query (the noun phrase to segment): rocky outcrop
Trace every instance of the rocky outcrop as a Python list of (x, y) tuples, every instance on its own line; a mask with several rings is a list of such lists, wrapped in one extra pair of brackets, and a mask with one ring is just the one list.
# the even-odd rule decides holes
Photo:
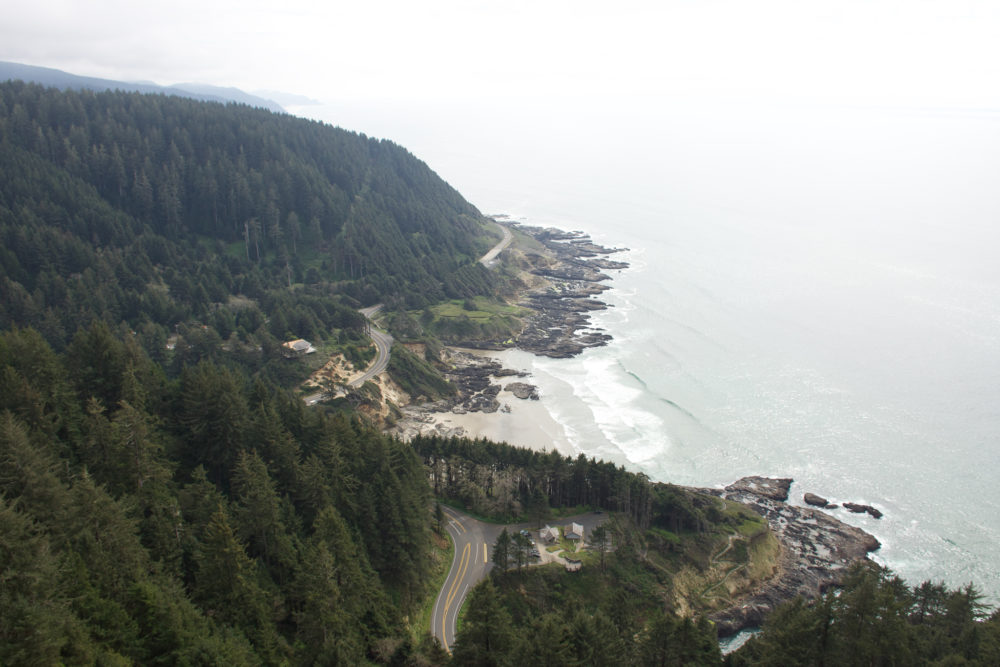
[(848, 502), (844, 502), (842, 506), (852, 513), (867, 513), (875, 519), (882, 519), (883, 513), (870, 505), (852, 503)]
[(594, 243), (582, 232), (565, 232), (549, 228), (518, 226), (518, 230), (532, 237), (546, 247), (547, 254), (532, 255), (530, 273), (546, 279), (543, 286), (528, 291), (521, 296), (520, 304), (532, 310), (533, 314), (526, 319), (524, 328), (516, 340), (516, 348), (555, 358), (573, 357), (588, 348), (606, 345), (611, 339), (610, 335), (591, 327), (588, 313), (608, 308), (606, 304), (593, 297), (610, 288), (602, 283), (610, 278), (603, 270), (620, 270), (628, 267), (627, 263), (611, 260), (606, 256), (621, 250), (605, 248)]
[(509, 411), (498, 399), (500, 392), (506, 388), (519, 398), (538, 400), (537, 387), (523, 382), (511, 382), (504, 387), (493, 381), (498, 378), (527, 377), (527, 373), (503, 367), (499, 361), (493, 358), (454, 348), (445, 348), (441, 354), (441, 360), (448, 368), (441, 373), (458, 389), (455, 397), (417, 405), (410, 405), (402, 408), (402, 415), (387, 432), (408, 439), (431, 430), (445, 436), (460, 436), (465, 434), (461, 428), (451, 429), (441, 424), (434, 425), (433, 414), (449, 413), (464, 414), (471, 412), (493, 413), (499, 411)]
[(506, 385), (504, 389), (512, 393), (519, 399), (525, 400), (523, 399), (539, 400), (538, 388), (528, 383), (520, 382), (513, 382)]
[(770, 480), (766, 478), (751, 477), (742, 479), (722, 490), (702, 490), (747, 505), (766, 518), (781, 545), (781, 552), (777, 574), (736, 605), (711, 616), (720, 637), (732, 635), (744, 628), (758, 626), (769, 613), (782, 603), (800, 595), (808, 599), (816, 598), (825, 590), (840, 583), (852, 563), (866, 559), (868, 553), (879, 548), (880, 544), (873, 536), (860, 529), (846, 524), (819, 510), (790, 505), (778, 498), (783, 487), (786, 499), (791, 480)]
[(788, 497), (790, 488), (794, 480), (787, 478), (769, 478), (757, 476), (748, 476), (741, 479), (726, 487), (725, 491), (731, 493), (747, 493), (764, 498), (780, 501), (786, 501)]
[(813, 506), (824, 508), (828, 506), (829, 502), (827, 499), (812, 493), (805, 493), (803, 499), (806, 504)]
[(467, 412), (496, 412), (501, 406), (497, 398), (502, 386), (493, 382), (496, 377), (525, 377), (526, 373), (504, 368), (498, 360), (489, 357), (474, 354), (448, 347), (442, 355), (449, 368), (443, 373), (446, 379), (458, 388), (458, 394), (451, 404), (450, 410), (459, 414)]

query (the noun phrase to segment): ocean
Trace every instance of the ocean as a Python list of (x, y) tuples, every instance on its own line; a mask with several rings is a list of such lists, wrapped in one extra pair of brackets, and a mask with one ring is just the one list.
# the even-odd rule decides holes
[(872, 532), (884, 545), (874, 557), (914, 584), (928, 579), (958, 586), (973, 582), (994, 605), (1000, 598), (1000, 339), (1000, 111), (632, 99), (587, 106), (579, 101), (498, 101), (487, 110), (461, 102), (412, 106), (342, 104), (298, 112), (392, 140), (409, 148), (486, 213), (505, 213), (528, 224), (583, 230), (606, 246), (627, 247), (619, 256), (632, 266), (612, 273), (608, 310), (594, 314), (593, 324), (614, 336), (612, 344), (563, 361), (516, 352), (502, 353), (506, 364), (530, 370), (547, 409), (573, 451), (618, 462), (655, 480), (712, 487), (752, 474), (795, 478), (790, 502), (801, 503), (803, 492), (873, 505), (885, 513), (881, 520), (836, 510), (837, 517)]

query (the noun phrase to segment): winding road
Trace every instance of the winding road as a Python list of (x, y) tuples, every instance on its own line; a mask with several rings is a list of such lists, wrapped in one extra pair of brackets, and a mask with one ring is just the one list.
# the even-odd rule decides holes
[(369, 335), (376, 347), (376, 357), (363, 374), (346, 385), (351, 388), (359, 387), (385, 370), (389, 362), (391, 348), (393, 340), (391, 335), (375, 326), (372, 319), (382, 309), (383, 303), (359, 310), (370, 322), (370, 328)]
[(469, 590), (477, 583), (482, 580), (493, 566), (489, 556), (490, 545), (494, 544), (503, 527), (499, 525), (481, 522), (453, 509), (442, 507), (447, 519), (447, 530), (455, 545), (453, 563), (435, 603), (431, 621), (431, 634), (438, 638), (445, 649), (450, 652), (455, 638), (458, 612)]
[[(376, 355), (374, 359), (362, 375), (347, 384), (346, 388), (356, 388), (383, 372), (388, 366), (393, 339), (391, 335), (375, 326), (371, 319), (382, 309), (383, 304), (379, 304), (359, 310), (368, 320), (370, 324), (369, 335), (376, 347)], [(330, 396), (324, 392), (316, 392), (303, 398), (306, 405), (314, 405)]]

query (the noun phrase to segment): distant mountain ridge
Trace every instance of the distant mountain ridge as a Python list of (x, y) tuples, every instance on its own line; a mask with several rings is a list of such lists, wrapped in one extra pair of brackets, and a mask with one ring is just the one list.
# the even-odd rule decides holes
[(278, 113), (288, 113), (281, 105), (273, 100), (248, 93), (233, 87), (223, 87), (193, 83), (183, 83), (170, 86), (162, 86), (149, 82), (127, 82), (101, 78), (80, 76), (57, 69), (4, 61), (0, 61), (0, 81), (13, 80), (21, 80), (66, 90), (72, 89), (97, 91), (116, 90), (141, 93), (174, 95), (197, 100), (224, 103), (233, 102), (264, 109)]

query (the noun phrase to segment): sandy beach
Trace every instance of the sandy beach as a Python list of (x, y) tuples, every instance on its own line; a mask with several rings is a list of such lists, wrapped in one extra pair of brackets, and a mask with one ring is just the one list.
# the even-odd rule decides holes
[(497, 399), (510, 407), (510, 412), (498, 411), (494, 413), (472, 412), (457, 414), (450, 412), (430, 414), (434, 421), (426, 426), (434, 429), (440, 424), (449, 429), (463, 428), (465, 437), (476, 438), (480, 437), (540, 451), (550, 451), (554, 449), (565, 455), (573, 455), (574, 451), (566, 436), (562, 426), (553, 419), (543, 404), (544, 398), (538, 401), (522, 400), (503, 390)]
[[(540, 451), (557, 451), (564, 455), (575, 455), (575, 450), (569, 441), (562, 425), (553, 418), (546, 407), (544, 394), (539, 400), (521, 399), (503, 388), (497, 396), (502, 408), (494, 412), (455, 412), (451, 410), (435, 411), (427, 406), (411, 406), (403, 410), (406, 417), (398, 422), (395, 430), (406, 439), (418, 433), (427, 434), (434, 432), (444, 435), (453, 435), (474, 438), (483, 438)], [(510, 365), (510, 356), (504, 353), (493, 353), (474, 350), (461, 350), (468, 354), (500, 360), (506, 365)], [(491, 377), (492, 382), (505, 386), (518, 379), (509, 377)]]

